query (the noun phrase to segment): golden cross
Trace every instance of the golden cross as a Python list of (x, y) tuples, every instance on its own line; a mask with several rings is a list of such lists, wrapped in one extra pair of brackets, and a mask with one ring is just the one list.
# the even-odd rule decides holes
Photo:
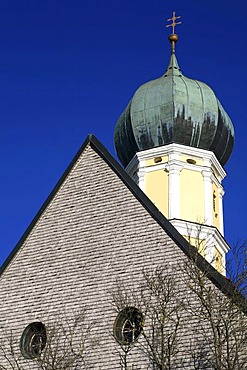
[(168, 27), (172, 27), (172, 34), (174, 34), (175, 28), (175, 26), (180, 24), (183, 22), (176, 22), (177, 19), (181, 18), (181, 16), (176, 16), (175, 12), (173, 12), (173, 14), (172, 18), (166, 20), (168, 21), (172, 21), (172, 23), (165, 26)]

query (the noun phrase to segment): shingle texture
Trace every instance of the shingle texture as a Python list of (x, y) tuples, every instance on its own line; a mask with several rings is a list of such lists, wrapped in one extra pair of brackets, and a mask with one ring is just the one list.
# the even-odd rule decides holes
[[(48, 326), (54, 321), (73, 317), (74, 313), (85, 309), (88, 322), (94, 323), (92, 331), (95, 342), (87, 357), (89, 368), (109, 370), (120, 369), (118, 351), (118, 347), (112, 335), (113, 324), (117, 313), (112, 301), (112, 295), (116, 288), (116, 281), (120, 280), (133, 289), (137, 286), (142, 277), (143, 268), (151, 270), (156, 266), (169, 265), (179, 283), (182, 294), (186, 294), (185, 284), (181, 276), (180, 263), (188, 258), (167, 234), (164, 229), (133, 194), (95, 148), (88, 144), (75, 162), (57, 191), (18, 250), (0, 276), (0, 333), (12, 331), (14, 340), (17, 345), (25, 327), (32, 322), (41, 321)], [(134, 363), (138, 364), (138, 369), (148, 369), (144, 358), (135, 359), (135, 350), (133, 350)], [(189, 337), (189, 328), (185, 326), (182, 330)]]

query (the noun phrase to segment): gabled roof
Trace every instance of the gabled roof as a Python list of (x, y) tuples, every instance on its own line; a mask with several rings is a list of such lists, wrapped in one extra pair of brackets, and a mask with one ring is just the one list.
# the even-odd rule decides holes
[(190, 245), (166, 218), (156, 207), (152, 202), (135, 183), (121, 166), (113, 157), (96, 137), (92, 135), (89, 135), (69, 165), (52, 191), (38, 212), (9, 256), (0, 268), (0, 276), (10, 263), (26, 239), (29, 235), (39, 219), (50, 203), (67, 177), (76, 162), (85, 149), (88, 145), (100, 155), (100, 156), (109, 166), (127, 187), (133, 195), (142, 205), (146, 209), (150, 215), (163, 229), (167, 234), (182, 251), (186, 255), (191, 259), (196, 259), (199, 268), (207, 273), (208, 278), (225, 294), (231, 296), (235, 291), (234, 284), (222, 275), (216, 270), (197, 252), (196, 248)]

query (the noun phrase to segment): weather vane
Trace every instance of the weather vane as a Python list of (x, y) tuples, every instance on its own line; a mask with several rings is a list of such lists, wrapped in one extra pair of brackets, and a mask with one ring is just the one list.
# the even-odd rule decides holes
[(176, 16), (176, 14), (174, 10), (172, 18), (167, 19), (168, 23), (170, 21), (172, 21), (172, 23), (165, 26), (168, 27), (172, 27), (172, 33), (168, 38), (172, 45), (172, 53), (176, 52), (175, 51), (175, 44), (178, 40), (178, 36), (176, 35), (174, 31), (175, 31), (175, 26), (176, 26), (182, 23), (183, 22), (176, 22), (177, 19), (181, 18), (181, 16)]

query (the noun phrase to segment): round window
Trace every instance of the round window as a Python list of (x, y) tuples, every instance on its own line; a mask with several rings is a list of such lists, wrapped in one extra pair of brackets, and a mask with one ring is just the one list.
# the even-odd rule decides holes
[(142, 331), (144, 321), (142, 313), (138, 309), (134, 307), (127, 307), (120, 311), (115, 321), (114, 326), (114, 336), (119, 343), (124, 344), (130, 344), (136, 341)]
[(23, 332), (22, 337), (21, 335), (20, 346), (21, 352), (24, 357), (29, 359), (37, 357), (41, 354), (42, 351), (45, 347), (47, 338), (46, 335), (46, 330), (44, 325), (40, 322), (35, 322), (28, 325)]

